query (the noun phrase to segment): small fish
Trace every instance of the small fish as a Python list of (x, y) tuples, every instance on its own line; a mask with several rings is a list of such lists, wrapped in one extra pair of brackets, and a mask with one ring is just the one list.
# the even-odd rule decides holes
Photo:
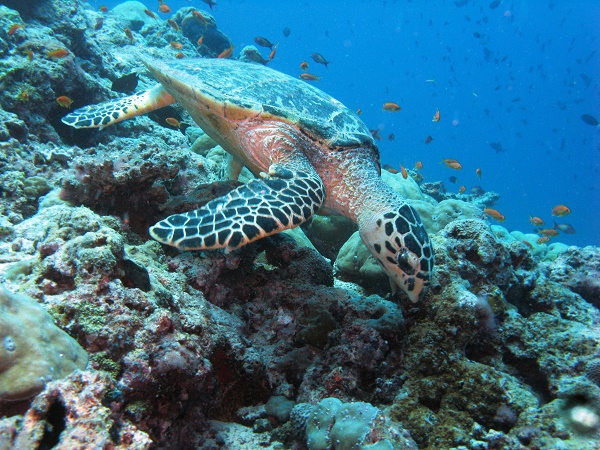
[(420, 183), (424, 180), (424, 178), (422, 174), (418, 173), (411, 173), (411, 176), (415, 182)]
[(126, 93), (127, 94), (132, 93), (138, 85), (139, 77), (136, 72), (132, 72), (132, 73), (122, 76), (116, 79), (112, 82), (111, 89), (116, 92)]
[(400, 172), (392, 166), (388, 164), (385, 164), (381, 167), (384, 169), (389, 172), (393, 174), (396, 174)]
[(15, 34), (18, 30), (23, 29), (23, 25), (19, 24), (13, 24), (9, 29), (7, 33), (9, 37)]
[(215, 7), (217, 4), (218, 3), (214, 0), (201, 0), (209, 6), (212, 11), (214, 5)]
[(583, 114), (581, 117), (581, 118), (585, 123), (590, 125), (593, 126), (598, 126), (599, 123), (597, 119), (593, 116), (589, 114)]
[(222, 59), (226, 59), (231, 57), (233, 50), (233, 46), (231, 45), (230, 47), (221, 52), (218, 56), (218, 58)]
[(500, 153), (505, 151), (502, 146), (501, 142), (488, 142), (488, 144), (492, 149), (496, 151), (496, 153)]
[(481, 196), (485, 194), (485, 190), (479, 186), (473, 186), (471, 189), (471, 194), (475, 196)]
[(463, 184), (462, 187), (461, 185), (458, 191), (459, 194), (463, 194), (466, 190), (466, 188)]
[(269, 60), (273, 60), (276, 54), (277, 49), (278, 45), (278, 43), (274, 45), (269, 55)]
[(94, 29), (95, 30), (99, 30), (103, 27), (104, 21), (105, 20), (101, 17), (97, 17), (95, 22)]
[(24, 51), (24, 52), (27, 57), (28, 61), (32, 61), (34, 55), (32, 50), (28, 49)]
[(168, 19), (167, 22), (175, 31), (180, 31), (180, 28), (178, 24), (172, 19)]
[(47, 57), (52, 58), (63, 58), (71, 54), (70, 53), (67, 49), (61, 48), (63, 49), (59, 49), (51, 51), (46, 54)]
[(204, 35), (202, 35), (198, 38), (197, 42), (197, 46), (200, 47), (203, 45), (203, 41)]
[(538, 233), (543, 235), (544, 236), (553, 237), (558, 235), (558, 231), (556, 229), (552, 228), (545, 228), (547, 229), (542, 229), (538, 230)]
[(385, 102), (383, 105), (382, 109), (383, 111), (396, 112), (401, 110), (401, 108), (397, 103), (391, 102)]
[(538, 239), (537, 239), (536, 243), (538, 244), (542, 244), (546, 243), (550, 241), (550, 237), (548, 236), (543, 236)]
[(134, 37), (132, 32), (131, 29), (127, 28), (124, 28), (124, 32), (127, 37), (132, 42), (134, 41)]
[(455, 176), (450, 176), (449, 179), (450, 182), (454, 184), (458, 182), (458, 178)]
[(30, 98), (27, 90), (22, 90), (18, 95), (17, 97), (19, 101), (26, 102), (30, 100)]
[(72, 105), (73, 101), (72, 99), (67, 96), (62, 95), (64, 96), (59, 96), (56, 100), (56, 101), (61, 107), (68, 108)]
[(317, 53), (313, 53), (309, 56), (317, 63), (322, 64), (327, 68), (330, 61), (327, 61), (321, 54)]
[(435, 122), (439, 122), (441, 117), (440, 112), (441, 111), (437, 110), (434, 115), (432, 121)]
[(426, 82), (425, 83), (435, 84), (436, 82), (436, 80), (434, 79), (428, 79), (424, 81)]
[(179, 52), (175, 54), (175, 58), (180, 59), (181, 59), (185, 58), (185, 54), (183, 52)]
[(382, 140), (380, 133), (381, 130), (379, 128), (377, 129), (371, 129), (369, 130), (372, 136), (375, 140)]
[(571, 209), (564, 205), (557, 205), (552, 208), (552, 216), (553, 216), (563, 217), (571, 213)]
[(285, 38), (289, 37), (291, 33), (291, 29), (289, 27), (285, 27), (282, 32)]
[(176, 41), (171, 41), (170, 44), (171, 47), (175, 49), (180, 49), (184, 46), (182, 44)]
[(531, 249), (533, 249), (534, 248), (532, 244), (528, 241), (526, 240), (522, 240), (521, 242), (526, 245)]
[(104, 5), (102, 5), (99, 7), (99, 11), (105, 13), (108, 11), (108, 7)]
[(272, 50), (274, 44), (272, 44), (267, 38), (260, 36), (258, 36), (254, 38), (254, 42), (260, 46), (265, 47), (267, 47)]
[(482, 171), (481, 168), (477, 168), (476, 171), (476, 173), (477, 177), (481, 180), (482, 175)]
[(540, 226), (544, 225), (544, 221), (540, 218), (536, 216), (531, 216), (530, 214), (530, 217), (529, 222), (533, 224), (535, 226)]
[(158, 8), (159, 12), (166, 14), (170, 13), (171, 11), (169, 6), (163, 3), (161, 3)]
[(495, 9), (496, 8), (501, 4), (501, 0), (494, 0), (489, 4), (489, 8), (491, 9)]
[(450, 159), (444, 158), (442, 156), (442, 160), (441, 162), (445, 164), (448, 167), (455, 170), (461, 170), (462, 168), (462, 166), (458, 161), (454, 159)]
[(423, 166), (423, 165), (421, 161), (417, 161), (414, 166), (415, 170), (422, 170)]
[(245, 49), (244, 50), (244, 54), (247, 58), (251, 60), (262, 64), (265, 65), (270, 61), (268, 60), (263, 58), (261, 54), (253, 47), (249, 47)]
[(400, 172), (403, 178), (406, 179), (408, 178), (408, 173), (404, 166), (401, 163), (400, 165)]
[(391, 132), (388, 136), (388, 140), (390, 141), (394, 141), (395, 139), (395, 135), (392, 133)]
[(433, 139), (429, 134), (425, 139), (425, 144), (430, 144), (433, 140)]
[(484, 208), (484, 213), (489, 216), (500, 222), (506, 221), (505, 220), (505, 216), (503, 215), (497, 210), (490, 208)]
[(566, 234), (576, 234), (576, 231), (574, 227), (569, 224), (558, 224), (554, 221), (554, 226), (553, 228), (562, 232)]
[(169, 117), (165, 119), (165, 122), (171, 126), (176, 128), (180, 128), (181, 126), (181, 122), (175, 118), (171, 117)]
[(156, 15), (151, 11), (148, 9), (144, 9), (144, 13), (148, 16), (154, 19), (156, 19)]
[(300, 64), (300, 68), (304, 71), (306, 71), (307, 70), (309, 66), (308, 62), (305, 61)]
[(300, 74), (300, 78), (307, 81), (319, 81), (320, 77), (319, 77), (307, 72), (305, 73)]
[(358, 115), (361, 115), (362, 113), (361, 107), (360, 109), (359, 107), (356, 111), (357, 116)]
[(192, 12), (193, 17), (197, 19), (201, 22), (204, 24), (202, 25), (208, 26), (208, 22), (206, 19), (199, 11), (195, 10)]

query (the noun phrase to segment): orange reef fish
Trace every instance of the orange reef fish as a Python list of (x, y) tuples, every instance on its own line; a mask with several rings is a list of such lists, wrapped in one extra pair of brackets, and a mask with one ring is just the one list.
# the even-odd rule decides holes
[(540, 226), (544, 225), (544, 221), (540, 218), (536, 216), (531, 216), (530, 214), (530, 217), (529, 222), (533, 224), (535, 226)]
[(225, 59), (231, 57), (233, 50), (233, 46), (230, 46), (229, 48), (221, 52), (218, 56), (218, 58)]
[(541, 244), (546, 243), (550, 241), (550, 237), (548, 236), (543, 236), (536, 240), (537, 245), (538, 244)]
[(182, 44), (176, 41), (171, 41), (170, 44), (172, 48), (176, 49), (180, 49), (184, 46)]
[(538, 233), (543, 235), (544, 236), (553, 237), (558, 235), (558, 231), (556, 229), (552, 228), (545, 228), (547, 229), (542, 229), (538, 230)]
[(165, 122), (171, 126), (178, 128), (182, 127), (181, 126), (181, 122), (175, 118), (171, 117), (169, 117), (165, 119)]
[(319, 81), (320, 77), (318, 77), (310, 73), (302, 73), (301, 75), (300, 73), (300, 78), (307, 81)]
[(484, 213), (489, 216), (500, 222), (506, 221), (505, 220), (505, 216), (503, 215), (497, 210), (490, 208), (484, 208)]
[(127, 28), (124, 28), (124, 31), (126, 35), (130, 40), (132, 42), (134, 41), (134, 37), (132, 32), (131, 29)]
[(180, 31), (180, 28), (176, 22), (172, 19), (168, 19), (167, 22), (175, 31)]
[(358, 115), (361, 115), (362, 113), (361, 107), (360, 109), (359, 107), (356, 111), (357, 116)]
[(388, 164), (384, 164), (382, 167), (382, 168), (390, 173), (395, 174), (399, 173), (399, 171), (392, 166)]
[(167, 14), (170, 13), (171, 10), (170, 10), (169, 6), (163, 3), (161, 3), (158, 8), (159, 12)]
[(63, 58), (69, 55), (70, 53), (67, 49), (61, 48), (63, 49), (59, 49), (51, 51), (47, 53), (47, 57), (54, 58)]
[(306, 70), (307, 70), (309, 66), (308, 62), (305, 61), (300, 64), (300, 68), (305, 71)]
[(423, 165), (421, 161), (417, 161), (415, 164), (415, 169), (417, 170), (421, 170), (423, 167)]
[(278, 43), (274, 45), (272, 50), (271, 51), (269, 56), (269, 60), (273, 60), (276, 54), (277, 48), (278, 47)]
[(521, 242), (526, 245), (531, 249), (533, 249), (534, 248), (532, 244), (528, 241), (526, 240), (522, 240)]
[(195, 10), (191, 12), (195, 18), (199, 20), (206, 26), (208, 25), (208, 23), (206, 19), (199, 11)]
[(564, 205), (557, 205), (553, 207), (552, 212), (552, 216), (556, 216), (561, 217), (565, 216), (571, 213), (571, 209)]
[(481, 168), (477, 168), (476, 170), (476, 174), (479, 179), (481, 179), (482, 173)]
[(202, 46), (203, 45), (203, 41), (204, 35), (201, 35), (198, 39), (197, 43), (198, 47)]
[(185, 55), (183, 52), (179, 52), (175, 54), (175, 57), (178, 59), (182, 59), (186, 56)]
[(56, 101), (60, 106), (65, 108), (69, 108), (73, 102), (73, 100), (67, 96), (64, 96), (64, 95), (57, 98)]
[(25, 102), (29, 101), (30, 99), (28, 92), (26, 90), (22, 90), (18, 95), (18, 100)]
[(403, 178), (406, 179), (408, 178), (408, 174), (406, 169), (405, 168), (401, 163), (400, 166), (400, 171)]
[(28, 61), (32, 61), (34, 55), (32, 50), (28, 49), (27, 51), (26, 49), (24, 53), (26, 54)]
[(433, 117), (432, 121), (435, 122), (439, 122), (441, 117), (440, 112), (441, 111), (437, 110)]
[(106, 13), (108, 10), (107, 6), (103, 5), (102, 4), (99, 8), (99, 12), (100, 10), (101, 12)]
[(457, 160), (453, 159), (442, 158), (442, 162), (443, 163), (448, 167), (455, 170), (461, 170), (462, 168), (462, 166)]
[(433, 139), (429, 134), (425, 139), (425, 144), (430, 144), (433, 140)]
[(19, 29), (23, 29), (23, 25), (19, 24), (13, 24), (9, 29), (7, 34), (10, 36), (14, 35)]
[(460, 187), (458, 193), (461, 194), (462, 194), (466, 191), (466, 187), (463, 185), (461, 186)]
[(401, 108), (397, 103), (391, 102), (385, 102), (383, 105), (382, 110), (384, 111), (395, 112), (401, 110)]
[(148, 9), (144, 9), (144, 13), (148, 16), (154, 19), (156, 19), (156, 15), (151, 11)]

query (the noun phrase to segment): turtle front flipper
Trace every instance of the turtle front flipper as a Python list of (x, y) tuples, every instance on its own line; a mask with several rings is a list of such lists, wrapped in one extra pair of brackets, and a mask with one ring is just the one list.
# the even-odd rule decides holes
[(100, 104), (85, 106), (74, 111), (62, 118), (62, 122), (75, 128), (98, 128), (101, 130), (108, 126), (158, 109), (171, 104), (175, 103), (175, 99), (160, 85), (158, 85), (143, 93), (108, 101)]
[(325, 196), (325, 190), (321, 180), (312, 167), (306, 166), (301, 169), (293, 169), (280, 164), (272, 164), (269, 169), (269, 174), (263, 178), (253, 180), (222, 197), (213, 200), (200, 209), (182, 214), (173, 215), (159, 222), (150, 229), (150, 235), (159, 242), (176, 247), (181, 250), (195, 250), (224, 248), (228, 252), (264, 237), (296, 227), (307, 220), (322, 206)]

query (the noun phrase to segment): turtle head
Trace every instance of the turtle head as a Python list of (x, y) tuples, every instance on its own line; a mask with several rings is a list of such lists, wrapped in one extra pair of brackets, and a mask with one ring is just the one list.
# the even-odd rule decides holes
[(417, 302), (423, 295), (430, 281), (430, 273), (433, 268), (433, 252), (429, 238), (418, 213), (407, 202), (403, 201), (398, 207), (388, 211), (376, 213), (367, 221), (360, 224), (360, 236), (376, 259), (380, 263), (391, 278), (409, 297), (412, 302)]

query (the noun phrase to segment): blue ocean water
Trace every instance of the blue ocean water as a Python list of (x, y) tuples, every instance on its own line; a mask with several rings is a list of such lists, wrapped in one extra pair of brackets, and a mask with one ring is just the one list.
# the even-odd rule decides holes
[[(384, 163), (412, 168), (417, 160), (422, 162), (425, 181), (442, 180), (449, 191), (457, 191), (463, 184), (469, 191), (475, 184), (502, 195), (495, 207), (507, 218), (502, 224), (510, 230), (533, 232), (529, 215), (540, 216), (550, 228), (554, 222), (571, 224), (578, 233), (559, 236), (554, 240), (575, 245), (600, 245), (600, 128), (584, 122), (581, 115), (588, 114), (600, 120), (599, 45), (600, 1), (476, 1), (472, 0), (424, 1), (319, 1), (219, 0), (212, 12), (219, 28), (234, 42), (234, 56), (258, 35), (279, 43), (276, 57), (268, 66), (295, 76), (301, 74), (300, 62), (309, 62), (309, 72), (322, 78), (315, 84), (353, 109), (361, 109), (363, 119), (370, 129), (379, 129), (383, 140), (378, 142)], [(209, 11), (208, 5), (200, 0), (165, 0), (173, 12), (188, 5)], [(552, 206), (566, 204), (573, 212), (566, 217), (552, 218)], [(458, 172), (440, 164), (442, 157), (457, 159), (464, 168)], [(327, 69), (309, 58), (316, 51), (332, 62)], [(394, 113), (381, 110), (383, 102), (397, 102), (403, 109)], [(96, 2), (91, 5), (114, 7), (119, 1)], [(146, 0), (149, 9), (157, 11), (157, 1)], [(436, 123), (431, 120), (437, 109), (442, 119)], [(291, 28), (289, 38), (282, 34), (284, 27)], [(427, 135), (434, 138), (428, 146), (424, 141)], [(447, 179), (452, 176), (459, 178), (455, 185)], [(264, 57), (268, 57), (269, 49), (260, 48)], [(478, 180), (476, 169), (481, 167), (482, 179)], [(489, 145), (500, 143), (501, 152)]]

